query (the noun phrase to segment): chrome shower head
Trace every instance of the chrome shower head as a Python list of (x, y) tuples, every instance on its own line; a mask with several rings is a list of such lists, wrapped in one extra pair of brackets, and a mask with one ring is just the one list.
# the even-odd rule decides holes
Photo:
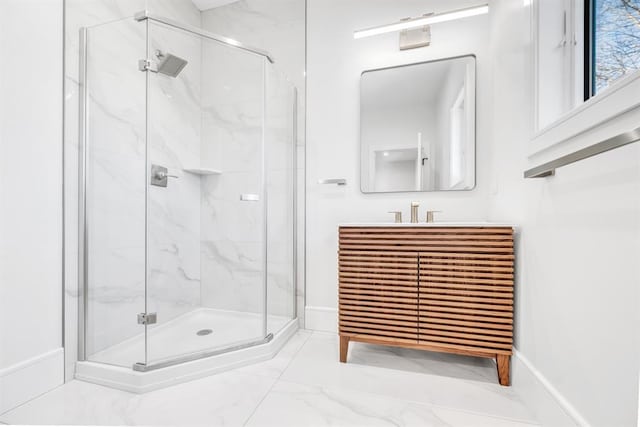
[(188, 61), (184, 59), (169, 53), (164, 53), (158, 50), (155, 54), (158, 60), (157, 68), (157, 72), (172, 77), (176, 78), (188, 63)]

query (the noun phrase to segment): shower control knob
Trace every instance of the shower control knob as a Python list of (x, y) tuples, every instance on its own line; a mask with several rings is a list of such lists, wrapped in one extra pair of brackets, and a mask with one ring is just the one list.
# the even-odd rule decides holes
[(156, 186), (163, 187), (167, 187), (168, 182), (168, 178), (179, 178), (179, 176), (169, 174), (167, 168), (163, 166), (157, 165), (152, 165), (151, 169), (150, 184)]

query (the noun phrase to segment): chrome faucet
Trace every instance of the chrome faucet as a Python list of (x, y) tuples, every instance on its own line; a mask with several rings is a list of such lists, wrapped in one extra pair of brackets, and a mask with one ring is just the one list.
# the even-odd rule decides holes
[(419, 203), (417, 202), (412, 202), (411, 205), (411, 223), (418, 223), (418, 211)]
[(402, 212), (400, 211), (391, 211), (387, 213), (395, 214), (394, 215), (394, 222), (397, 223), (402, 223)]
[(443, 211), (427, 211), (426, 220), (427, 223), (433, 223), (434, 221), (434, 213), (439, 213)]

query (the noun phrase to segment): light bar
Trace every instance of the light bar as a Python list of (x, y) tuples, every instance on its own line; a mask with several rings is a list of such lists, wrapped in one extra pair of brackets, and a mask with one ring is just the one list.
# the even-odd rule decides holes
[(358, 39), (371, 36), (414, 28), (469, 17), (485, 14), (489, 13), (489, 7), (487, 3), (483, 5), (477, 6), (446, 12), (412, 19), (391, 24), (360, 30), (354, 32), (354, 39)]

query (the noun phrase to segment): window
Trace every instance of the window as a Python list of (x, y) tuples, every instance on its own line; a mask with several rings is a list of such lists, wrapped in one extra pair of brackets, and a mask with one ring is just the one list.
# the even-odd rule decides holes
[[(532, 158), (550, 160), (569, 153), (579, 146), (584, 148), (602, 138), (589, 139), (587, 131), (598, 129), (600, 135), (611, 137), (630, 130), (625, 124), (612, 120), (633, 111), (640, 115), (640, 12), (640, 0), (531, 0), (534, 45), (532, 51), (534, 62), (534, 134), (527, 154)], [(582, 142), (571, 145), (564, 143), (570, 140)], [(549, 151), (553, 145), (558, 148)]]
[(640, 69), (640, 0), (585, 0), (585, 30), (584, 75), (584, 99), (586, 100), (595, 95), (619, 79)]

